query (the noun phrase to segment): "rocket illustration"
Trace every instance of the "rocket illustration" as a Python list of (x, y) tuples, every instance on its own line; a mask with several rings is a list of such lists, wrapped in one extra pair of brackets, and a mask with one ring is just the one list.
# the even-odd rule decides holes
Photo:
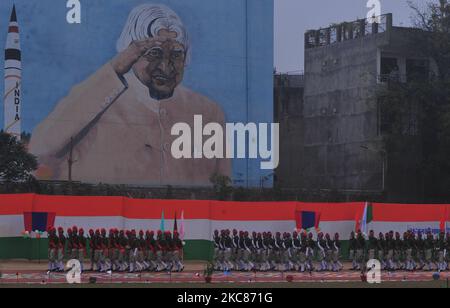
[(15, 6), (13, 6), (9, 26), (5, 50), (5, 82), (4, 105), (4, 131), (20, 139), (21, 133), (21, 105), (22, 101), (21, 96), (21, 52), (19, 30)]

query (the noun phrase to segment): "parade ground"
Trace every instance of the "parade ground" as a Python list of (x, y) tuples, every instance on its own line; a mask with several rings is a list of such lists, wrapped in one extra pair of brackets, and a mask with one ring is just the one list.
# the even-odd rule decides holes
[[(389, 287), (400, 288), (412, 288), (417, 287), (424, 288), (448, 288), (448, 281), (450, 273), (440, 273), (440, 280), (434, 280), (432, 272), (419, 271), (415, 272), (382, 272), (382, 283), (378, 285), (373, 285), (361, 281), (361, 273), (347, 270), (337, 273), (328, 272), (324, 273), (313, 272), (309, 273), (287, 272), (239, 272), (225, 273), (217, 272), (213, 274), (211, 283), (205, 283), (203, 273), (206, 263), (191, 261), (186, 263), (185, 271), (178, 273), (152, 273), (148, 272), (138, 273), (107, 273), (85, 272), (82, 276), (82, 284), (77, 287), (124, 287), (153, 288), (157, 287), (172, 288), (201, 288), (205, 287), (226, 288), (312, 288), (331, 287), (344, 288)], [(0, 287), (74, 287), (66, 282), (66, 273), (47, 273), (45, 263), (15, 260), (13, 261), (2, 261), (0, 265), (1, 276), (0, 281)], [(350, 264), (346, 264), (347, 269)]]

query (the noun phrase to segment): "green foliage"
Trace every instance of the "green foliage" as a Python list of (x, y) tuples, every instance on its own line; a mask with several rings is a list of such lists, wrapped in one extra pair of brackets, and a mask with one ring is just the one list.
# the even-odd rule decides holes
[(1, 131), (0, 132), (0, 179), (1, 179), (7, 182), (20, 182), (29, 180), (32, 171), (36, 170), (38, 165), (36, 157), (28, 153), (24, 145), (14, 137)]
[(218, 200), (222, 200), (223, 201), (228, 199), (233, 189), (231, 185), (232, 183), (231, 179), (227, 176), (222, 175), (217, 173), (214, 173), (210, 178), (210, 182), (212, 183), (214, 191), (216, 195)]
[(424, 31), (418, 32), (413, 32), (410, 38), (411, 44), (410, 48), (420, 53), (424, 59), (431, 59), (436, 69), (436, 73), (431, 72), (429, 78), (416, 79), (408, 77), (408, 83), (390, 82), (387, 90), (378, 93), (378, 100), (380, 104), (382, 118), (380, 122), (387, 153), (407, 153), (413, 151), (421, 159), (417, 168), (421, 173), (425, 197), (429, 200), (443, 196), (450, 196), (450, 132), (450, 7), (445, 0), (427, 2), (424, 11), (410, 3), (410, 5), (416, 13), (415, 26)]

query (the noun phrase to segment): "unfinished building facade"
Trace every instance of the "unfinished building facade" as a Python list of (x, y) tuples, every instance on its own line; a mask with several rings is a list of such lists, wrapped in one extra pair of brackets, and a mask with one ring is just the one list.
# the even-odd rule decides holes
[[(383, 137), (382, 114), (377, 94), (392, 82), (407, 83), (413, 78), (427, 77), (433, 70), (433, 62), (423, 57), (417, 49), (411, 48), (411, 38), (419, 32), (415, 29), (393, 26), (392, 13), (378, 17), (374, 20), (360, 20), (333, 25), (324, 29), (306, 31), (305, 36), (305, 64), (303, 97), (298, 118), (301, 124), (297, 125), (298, 139), (302, 146), (295, 149), (297, 157), (287, 174), (281, 168), (277, 175), (280, 185), (287, 188), (298, 188), (306, 190), (321, 190), (356, 192), (367, 192), (384, 194), (389, 200), (400, 199), (404, 201), (409, 197), (417, 199), (411, 192), (419, 195), (421, 191), (421, 178), (417, 167), (420, 160), (420, 151), (416, 151), (418, 131), (414, 115), (410, 117), (405, 126), (405, 138), (409, 138), (412, 150), (407, 153), (390, 153), (386, 150)], [(294, 134), (290, 131), (288, 137), (281, 135), (281, 143), (290, 143)], [(281, 145), (281, 162), (290, 150), (283, 151), (286, 146)], [(292, 176), (293, 170), (298, 171), (294, 181), (285, 179)], [(287, 161), (293, 161), (288, 156)]]

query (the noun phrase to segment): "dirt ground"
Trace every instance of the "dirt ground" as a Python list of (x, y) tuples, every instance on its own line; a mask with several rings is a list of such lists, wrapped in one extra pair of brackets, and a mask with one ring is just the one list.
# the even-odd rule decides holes
[[(114, 273), (110, 274), (89, 272), (83, 273), (82, 285), (69, 285), (66, 281), (66, 273), (47, 273), (47, 261), (7, 260), (9, 261), (0, 260), (0, 288), (19, 287), (37, 287), (41, 288), (56, 287), (99, 288), (115, 288), (119, 287), (134, 288), (247, 288), (388, 288), (448, 288), (450, 273), (441, 273), (440, 280), (434, 281), (432, 272), (418, 272), (410, 273), (404, 272), (382, 273), (382, 285), (372, 285), (362, 282), (360, 273), (347, 270), (337, 273), (323, 272), (325, 273), (271, 272), (259, 273), (234, 272), (230, 274), (218, 272), (214, 273), (212, 285), (205, 283), (203, 272), (207, 263), (203, 261), (189, 261), (185, 263), (185, 271), (181, 273)], [(96, 278), (97, 284), (89, 283), (92, 278)], [(292, 282), (287, 282), (289, 276), (293, 276)], [(85, 264), (85, 268), (89, 268), (90, 264)], [(346, 263), (346, 269), (351, 265)]]
[[(47, 271), (48, 267), (46, 260), (37, 261), (21, 260), (0, 260), (0, 271)], [(203, 271), (207, 263), (204, 261), (187, 261), (183, 264), (185, 264), (185, 271)], [(89, 268), (90, 264), (85, 262), (85, 268)]]

